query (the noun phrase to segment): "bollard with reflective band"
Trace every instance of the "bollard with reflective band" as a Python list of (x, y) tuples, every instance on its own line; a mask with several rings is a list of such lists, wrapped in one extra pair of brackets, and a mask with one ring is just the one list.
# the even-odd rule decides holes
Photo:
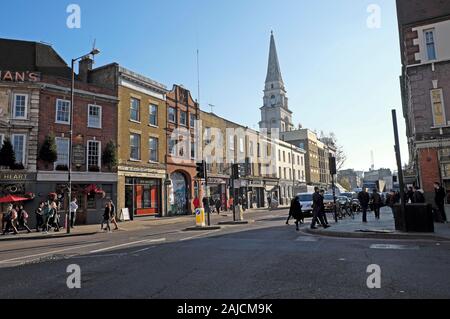
[(206, 227), (206, 225), (205, 210), (202, 208), (200, 208), (195, 210), (196, 220), (196, 226), (199, 227)]

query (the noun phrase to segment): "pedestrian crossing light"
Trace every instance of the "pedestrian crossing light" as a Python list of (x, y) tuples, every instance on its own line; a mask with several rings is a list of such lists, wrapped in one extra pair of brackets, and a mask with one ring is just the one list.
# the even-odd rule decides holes
[(239, 180), (241, 178), (240, 171), (240, 165), (238, 164), (233, 164), (232, 169), (232, 178), (235, 180)]
[(200, 162), (199, 162), (196, 164), (197, 178), (201, 179), (205, 179), (206, 175), (206, 162), (204, 161)]

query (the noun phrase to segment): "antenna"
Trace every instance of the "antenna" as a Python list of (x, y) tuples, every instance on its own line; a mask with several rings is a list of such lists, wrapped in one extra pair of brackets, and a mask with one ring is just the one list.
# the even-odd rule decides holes
[(213, 113), (213, 108), (217, 107), (216, 106), (212, 104), (208, 104), (208, 105), (211, 109), (211, 113)]
[(200, 71), (199, 54), (199, 50), (197, 47), (197, 73), (198, 89), (198, 95), (197, 100), (198, 98), (198, 103), (200, 106)]
[(374, 160), (374, 153), (372, 149), (371, 154), (371, 170), (373, 171), (375, 169)]
[[(92, 53), (96, 48), (96, 39), (94, 39), (92, 49)], [(93, 55), (92, 57), (94, 64), (95, 62), (95, 55)]]

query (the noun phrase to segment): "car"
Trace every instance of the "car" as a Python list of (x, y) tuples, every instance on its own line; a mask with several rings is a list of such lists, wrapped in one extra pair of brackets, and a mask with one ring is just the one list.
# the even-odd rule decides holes
[(305, 215), (312, 215), (312, 213), (313, 207), (312, 209), (313, 203), (313, 193), (299, 193), (301, 194), (297, 194), (297, 197), (300, 202), (300, 203), (302, 206), (302, 210)]
[[(324, 208), (325, 212), (334, 212), (335, 209), (333, 208), (335, 207), (334, 202), (334, 198), (333, 194), (325, 194), (324, 197)], [(340, 206), (340, 204), (337, 197), (336, 200), (336, 208), (339, 212)]]

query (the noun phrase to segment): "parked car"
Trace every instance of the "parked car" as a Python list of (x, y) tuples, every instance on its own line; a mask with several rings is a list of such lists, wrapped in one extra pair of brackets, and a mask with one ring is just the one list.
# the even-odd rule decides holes
[[(333, 194), (325, 194), (324, 197), (324, 208), (325, 212), (334, 212), (335, 209), (333, 208), (335, 207), (334, 202), (334, 198)], [(339, 212), (340, 206), (340, 204), (337, 197), (336, 200), (336, 207)]]
[(301, 193), (296, 196), (299, 198), (300, 203), (302, 206), (302, 210), (305, 215), (312, 215), (313, 195), (313, 193)]

